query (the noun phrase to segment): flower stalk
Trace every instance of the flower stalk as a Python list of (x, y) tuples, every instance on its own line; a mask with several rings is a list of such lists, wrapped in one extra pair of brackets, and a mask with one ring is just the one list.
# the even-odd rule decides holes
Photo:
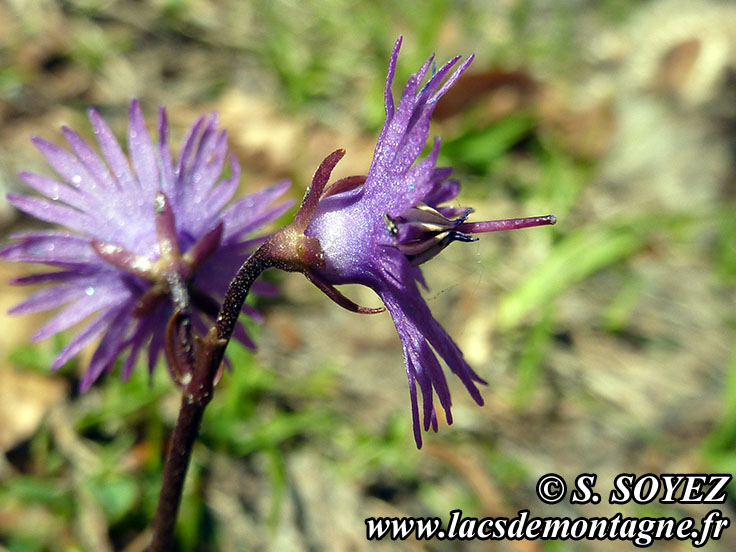
[[(309, 278), (310, 270), (323, 265), (323, 252), (318, 240), (304, 234), (334, 166), (345, 153), (342, 149), (327, 157), (317, 170), (293, 222), (270, 236), (241, 266), (226, 291), (215, 324), (203, 338), (195, 337), (193, 347), (191, 343), (191, 332), (182, 326), (188, 319), (188, 297), (179, 296), (178, 309), (169, 321), (167, 332), (167, 356), (174, 372), (191, 375), (181, 382), (185, 384), (179, 414), (171, 439), (163, 474), (162, 485), (153, 525), (153, 539), (149, 552), (167, 552), (173, 548), (175, 526), (185, 479), (194, 443), (198, 434), (204, 412), (212, 397), (226, 347), (233, 335), (246, 298), (252, 286), (261, 273), (270, 268), (293, 272), (304, 272)], [(356, 305), (328, 283), (319, 288), (339, 304), (355, 312), (372, 313), (381, 312), (385, 309), (369, 309)], [(194, 350), (194, 359), (189, 353)]]
[[(173, 361), (177, 371), (185, 375), (181, 405), (176, 424), (171, 438), (164, 469), (159, 500), (153, 523), (153, 538), (149, 552), (167, 552), (173, 549), (175, 527), (184, 484), (193, 447), (197, 437), (204, 412), (212, 398), (226, 346), (232, 336), (245, 300), (254, 282), (262, 272), (276, 264), (269, 255), (267, 243), (256, 250), (240, 268), (227, 290), (216, 323), (203, 338), (195, 337), (193, 347), (191, 341), (191, 332), (172, 332), (172, 339), (185, 338), (173, 345), (167, 342), (167, 348), (194, 351), (194, 358), (186, 354), (175, 354)], [(180, 321), (187, 318), (182, 310), (175, 313), (169, 323), (170, 327), (181, 326)]]

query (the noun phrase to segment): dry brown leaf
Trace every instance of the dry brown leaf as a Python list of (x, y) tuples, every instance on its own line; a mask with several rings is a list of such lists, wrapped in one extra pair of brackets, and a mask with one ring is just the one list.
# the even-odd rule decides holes
[(5, 451), (12, 447), (20, 441), (29, 437), (34, 432), (49, 409), (63, 397), (65, 390), (65, 384), (62, 379), (51, 375), (39, 374), (17, 370), (8, 363), (8, 355), (15, 346), (28, 342), (30, 337), (38, 327), (40, 318), (44, 315), (17, 317), (13, 317), (6, 312), (29, 294), (27, 288), (9, 286), (8, 282), (11, 278), (23, 274), (22, 267), (3, 263), (0, 267), (0, 327), (0, 402), (0, 450)]
[(34, 433), (40, 423), (51, 407), (59, 402), (64, 397), (66, 385), (63, 380), (57, 377), (26, 372), (6, 366), (0, 366), (0, 435), (0, 451), (6, 451)]
[(481, 73), (464, 74), (456, 83), (439, 101), (433, 117), (438, 120), (446, 119), (466, 110), (468, 106), (476, 103), (483, 105), (484, 120), (491, 122), (518, 110), (532, 105), (536, 100), (536, 95), (539, 89), (539, 83), (527, 73), (521, 70), (510, 71), (494, 68)]
[(672, 93), (679, 92), (686, 83), (690, 76), (701, 51), (701, 41), (697, 38), (692, 38), (678, 43), (670, 48), (662, 57), (654, 80), (653, 89), (667, 93)]

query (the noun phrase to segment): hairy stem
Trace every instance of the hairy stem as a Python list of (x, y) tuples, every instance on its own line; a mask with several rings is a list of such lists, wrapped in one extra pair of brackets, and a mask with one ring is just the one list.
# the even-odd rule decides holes
[(202, 339), (196, 339), (195, 353), (190, 379), (185, 386), (178, 418), (171, 439), (163, 474), (162, 486), (153, 525), (153, 537), (150, 552), (167, 552), (173, 549), (175, 526), (186, 474), (194, 445), (205, 409), (212, 397), (215, 379), (227, 344), (232, 335), (245, 299), (253, 283), (262, 272), (274, 264), (264, 243), (241, 267), (228, 288), (214, 328)]
[(217, 318), (216, 330), (218, 339), (228, 341), (231, 337), (243, 305), (251, 286), (262, 272), (269, 268), (279, 266), (272, 256), (272, 239), (269, 239), (254, 252), (251, 256), (240, 268), (226, 291), (220, 311)]

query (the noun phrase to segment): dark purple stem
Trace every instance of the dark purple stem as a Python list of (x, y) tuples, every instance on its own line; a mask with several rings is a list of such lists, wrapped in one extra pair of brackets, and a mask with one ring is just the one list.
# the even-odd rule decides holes
[(173, 549), (175, 526), (184, 482), (194, 443), (198, 434), (204, 411), (212, 398), (215, 378), (227, 344), (233, 332), (246, 297), (253, 283), (262, 272), (275, 264), (268, 254), (264, 243), (241, 267), (227, 290), (215, 327), (203, 338), (196, 340), (194, 363), (190, 370), (191, 378), (184, 390), (179, 414), (170, 443), (163, 475), (162, 486), (153, 525), (153, 538), (149, 552), (167, 552)]
[(478, 222), (466, 222), (459, 225), (456, 230), (466, 233), (483, 233), (509, 230), (556, 224), (557, 220), (555, 215), (546, 215), (548, 216), (510, 219)]
[(281, 266), (273, 258), (271, 251), (271, 238), (254, 252), (240, 268), (226, 291), (220, 311), (217, 318), (216, 329), (217, 339), (226, 343), (230, 340), (245, 300), (252, 285), (262, 272), (269, 268)]

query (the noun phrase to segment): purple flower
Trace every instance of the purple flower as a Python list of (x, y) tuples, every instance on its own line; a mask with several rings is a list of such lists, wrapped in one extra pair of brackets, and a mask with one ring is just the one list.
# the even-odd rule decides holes
[[(409, 79), (398, 105), (394, 105), (391, 87), (401, 41), (399, 37), (391, 56), (385, 90), (386, 121), (380, 134), (368, 175), (345, 178), (324, 189), (334, 166), (344, 154), (343, 150), (336, 151), (323, 161), (292, 225), (275, 234), (271, 241), (280, 246), (279, 254), (291, 270), (300, 270), (332, 299), (342, 306), (356, 312), (372, 313), (384, 310), (360, 307), (342, 295), (333, 285), (357, 283), (370, 287), (378, 294), (392, 317), (402, 344), (409, 383), (415, 440), (420, 449), (422, 442), (416, 384), (422, 393), (424, 430), (439, 427), (432, 397), (436, 393), (448, 424), (452, 423), (450, 392), (437, 355), (443, 359), (452, 372), (456, 374), (479, 405), (484, 403), (476, 384), (485, 383), (466, 362), (459, 348), (433, 316), (421, 295), (417, 283), (427, 288), (418, 265), (433, 257), (453, 241), (475, 241), (470, 234), (555, 223), (554, 216), (471, 223), (465, 221), (473, 209), (442, 205), (455, 199), (459, 190), (459, 182), (449, 179), (451, 168), (435, 168), (440, 142), (437, 138), (430, 154), (417, 163), (428, 137), (430, 118), (437, 101), (461, 75), (472, 61), (472, 55), (445, 79), (460, 58), (454, 58), (430, 75), (426, 83), (422, 83), (433, 65), (433, 56)], [(293, 243), (293, 253), (283, 253)]]
[[(102, 335), (79, 387), (86, 390), (104, 371), (112, 368), (117, 357), (129, 349), (121, 375), (128, 378), (141, 349), (148, 345), (148, 366), (151, 371), (167, 341), (167, 325), (176, 305), (191, 304), (191, 325), (201, 334), (206, 328), (205, 319), (217, 316), (219, 302), (235, 272), (261, 238), (243, 240), (289, 208), (288, 202), (270, 206), (288, 187), (288, 181), (241, 198), (228, 205), (240, 182), (240, 168), (233, 155), (228, 156), (226, 132), (219, 131), (216, 114), (196, 120), (183, 143), (178, 161), (174, 163), (168, 142), (169, 130), (165, 110), (160, 109), (157, 146), (151, 141), (137, 100), (129, 108), (128, 159), (102, 117), (94, 109), (88, 112), (102, 157), (70, 128), (62, 127), (71, 152), (35, 136), (33, 142), (59, 176), (59, 180), (23, 171), (18, 177), (47, 198), (10, 194), (7, 199), (21, 211), (67, 229), (26, 232), (12, 235), (14, 242), (0, 251), (0, 259), (49, 264), (54, 270), (19, 278), (15, 284), (51, 283), (9, 311), (17, 315), (63, 308), (33, 336), (34, 341), (42, 340), (90, 319), (55, 359), (51, 369), (57, 369)], [(248, 347), (255, 346), (239, 324), (234, 336)], [(222, 179), (225, 157), (229, 157), (230, 175)], [(259, 284), (256, 290), (267, 294), (273, 291), (267, 284)], [(251, 307), (244, 307), (249, 316), (257, 315)]]

